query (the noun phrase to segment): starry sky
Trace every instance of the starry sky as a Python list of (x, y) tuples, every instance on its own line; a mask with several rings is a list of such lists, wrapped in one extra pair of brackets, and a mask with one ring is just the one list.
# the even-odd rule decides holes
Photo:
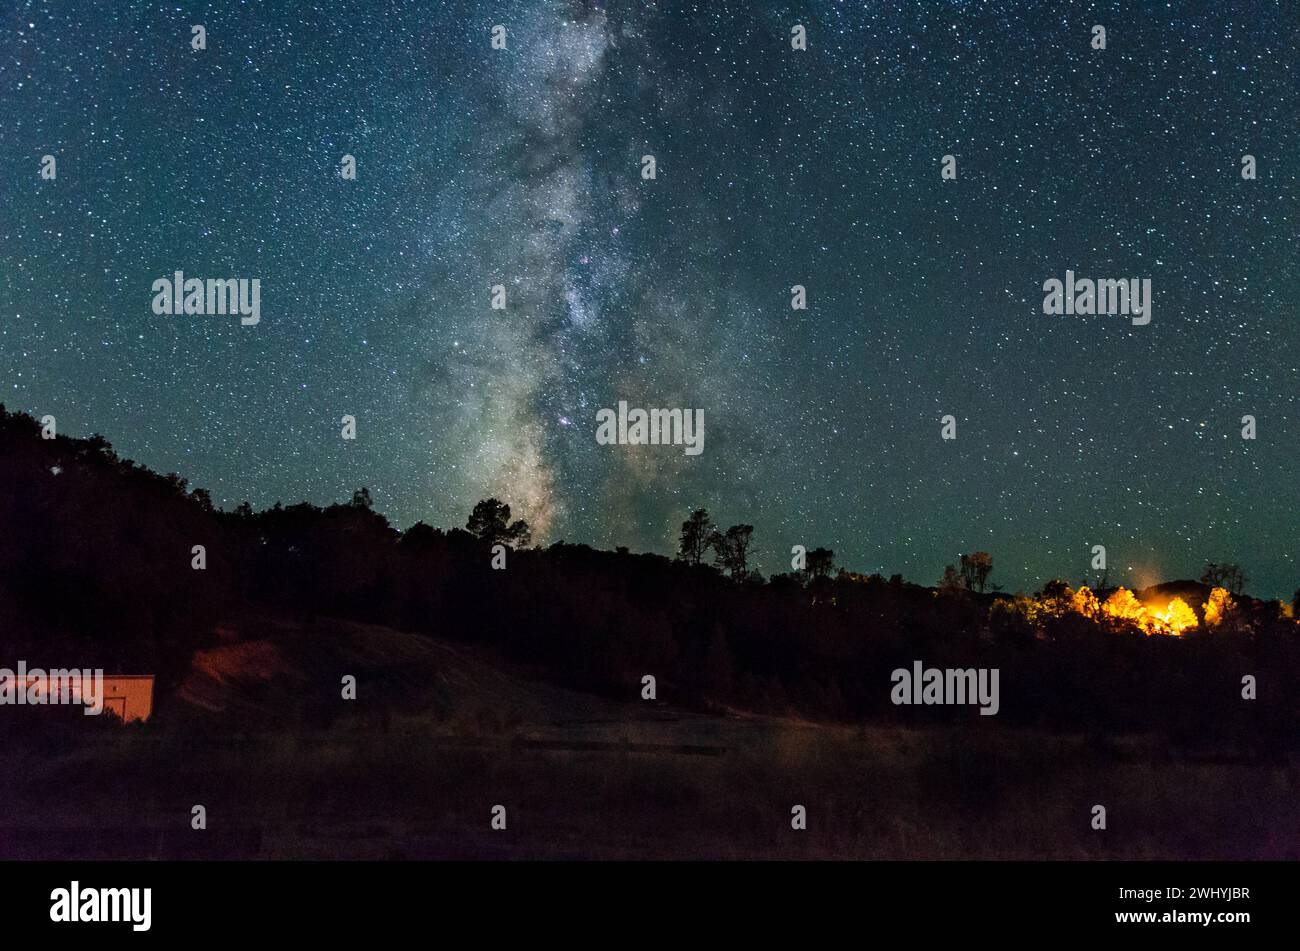
[[(792, 544), (833, 547), (839, 565), (933, 584), (960, 551), (988, 550), (1007, 591), (1088, 573), (1092, 545), (1106, 545), (1114, 584), (1199, 576), (1205, 560), (1240, 561), (1257, 596), (1287, 596), (1300, 585), (1300, 175), (1300, 12), (1294, 2), (883, 2), (572, 2), (568, 0), (169, 4), (10, 1), (0, 13), (0, 402), (56, 420), (65, 435), (105, 434), (121, 454), (209, 489), (218, 505), (345, 501), (362, 484), (395, 524), (461, 525), (475, 500), (495, 493), (535, 526), (536, 538), (671, 553), (688, 509), (704, 505), (720, 524), (752, 523), (758, 568), (788, 571)], [(1152, 323), (1138, 328), (1121, 316), (1044, 316), (1042, 282), (1070, 269), (1081, 277), (1152, 279)], [(188, 276), (260, 278), (262, 320), (153, 314), (151, 283), (179, 269)], [(634, 406), (703, 408), (706, 448), (596, 445), (595, 412), (623, 398)], [(191, 24), (207, 27), (207, 50), (191, 50)], [(789, 48), (793, 24), (807, 27), (807, 51)], [(507, 309), (489, 308), (493, 284), (507, 285)], [(1256, 156), (1258, 180), (1241, 179), (1241, 155)], [(944, 414), (957, 417), (957, 440), (939, 439)], [(356, 415), (358, 439), (340, 438), (342, 415)], [(793, 284), (807, 287), (808, 309), (791, 310)], [(958, 179), (940, 180), (943, 155), (956, 156)], [(343, 154), (357, 157), (355, 182), (338, 174)], [(1244, 414), (1257, 417), (1258, 439), (1240, 438)], [(39, 177), (44, 154), (57, 157), (57, 179)], [(1092, 25), (1107, 27), (1107, 49), (1090, 47)], [(493, 25), (507, 27), (507, 49), (491, 49)], [(640, 175), (645, 154), (658, 162), (653, 182)]]

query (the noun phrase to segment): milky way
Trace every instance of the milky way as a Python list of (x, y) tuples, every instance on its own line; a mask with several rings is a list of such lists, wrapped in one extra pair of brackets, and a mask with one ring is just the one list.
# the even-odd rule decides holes
[[(702, 504), (723, 524), (753, 523), (759, 567), (783, 571), (793, 544), (833, 547), (840, 565), (933, 582), (960, 551), (992, 551), (995, 580), (1012, 590), (1087, 572), (1092, 544), (1107, 545), (1116, 583), (1199, 575), (1204, 560), (1241, 561), (1257, 594), (1288, 595), (1300, 584), (1300, 425), (1297, 25), (1293, 4), (845, 3), (315, 3), (288, 17), (280, 4), (19, 4), (0, 21), (0, 386), (7, 406), (55, 416), (65, 434), (105, 433), (123, 455), (210, 488), (218, 504), (343, 500), (364, 484), (395, 523), (461, 524), (476, 499), (496, 493), (537, 528), (538, 538), (670, 552), (686, 511)], [(704, 409), (707, 449), (696, 458), (668, 446), (597, 446), (595, 412), (618, 403)], [(175, 272), (261, 279), (261, 322), (151, 313), (151, 282)], [(1043, 282), (1067, 273), (1152, 280), (1153, 322), (1042, 313)], [(339, 439), (344, 414), (358, 417), (358, 440)], [(791, 50), (792, 25), (807, 26), (808, 50)], [(792, 285), (807, 287), (808, 310), (790, 309)], [(939, 439), (943, 415), (956, 416), (958, 439)], [(207, 50), (190, 49), (194, 23), (206, 25)], [(1258, 418), (1258, 439), (1240, 438), (1243, 415)], [(943, 155), (956, 156), (957, 180), (940, 179)], [(1258, 178), (1241, 179), (1242, 155), (1257, 157)], [(1092, 25), (1106, 24), (1107, 49), (1090, 46)], [(43, 155), (57, 157), (57, 179), (39, 177)], [(345, 153), (357, 157), (356, 180), (338, 174)], [(491, 309), (493, 286), (506, 286), (506, 309)], [(491, 48), (494, 25), (506, 26), (506, 49)], [(642, 156), (655, 156), (656, 178), (641, 178)]]

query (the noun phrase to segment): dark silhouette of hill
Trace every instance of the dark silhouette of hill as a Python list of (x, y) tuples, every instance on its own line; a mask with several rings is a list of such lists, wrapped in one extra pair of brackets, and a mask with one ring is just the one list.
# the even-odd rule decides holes
[[(489, 648), (556, 685), (617, 699), (638, 700), (643, 674), (656, 676), (659, 700), (698, 710), (736, 709), (830, 720), (934, 721), (979, 718), (970, 707), (893, 707), (889, 672), (918, 660), (936, 667), (997, 667), (1001, 672), (1001, 721), (1102, 735), (1156, 730), (1183, 745), (1228, 746), (1270, 756), (1295, 748), (1300, 706), (1300, 635), (1275, 604), (1242, 597), (1232, 631), (1154, 638), (1075, 614), (1033, 623), (1012, 611), (991, 610), (1007, 596), (946, 592), (880, 576), (775, 577), (767, 581), (656, 555), (601, 551), (560, 541), (545, 548), (510, 550), (505, 570), (494, 570), (492, 546), (471, 532), (417, 524), (400, 532), (371, 507), (368, 492), (323, 508), (304, 503), (254, 512), (245, 504), (230, 513), (214, 509), (206, 492), (117, 456), (103, 437), (43, 439), (36, 420), (0, 410), (0, 630), (6, 657), (36, 663), (158, 673), (161, 710), (189, 675), (197, 651), (219, 647), (223, 625), (240, 628), (240, 619), (283, 617), (329, 638), (329, 617)], [(1205, 600), (1205, 586), (1179, 581), (1169, 590)], [(1242, 676), (1258, 678), (1258, 700), (1241, 699)], [(194, 545), (205, 549), (206, 568), (192, 568)]]

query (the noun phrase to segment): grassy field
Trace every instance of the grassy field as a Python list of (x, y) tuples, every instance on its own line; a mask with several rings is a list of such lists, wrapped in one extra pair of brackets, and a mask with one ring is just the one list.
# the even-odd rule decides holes
[[(152, 858), (373, 859), (460, 858), (1174, 859), (1300, 858), (1300, 769), (1296, 763), (1190, 762), (1149, 736), (1098, 740), (1005, 728), (985, 717), (957, 727), (844, 726), (676, 710), (669, 704), (604, 700), (539, 683), (459, 647), (375, 628), (336, 623), (321, 630), (272, 629), (197, 657), (191, 677), (148, 725), (62, 730), (58, 744), (7, 743), (0, 753), (4, 781), (0, 858)], [(334, 704), (340, 669), (358, 675), (358, 700)], [(791, 829), (791, 807), (807, 807), (807, 831)], [(1107, 807), (1107, 829), (1090, 828), (1093, 804)], [(507, 808), (507, 829), (490, 829), (491, 808)], [(192, 805), (206, 807), (207, 829), (191, 829)]]

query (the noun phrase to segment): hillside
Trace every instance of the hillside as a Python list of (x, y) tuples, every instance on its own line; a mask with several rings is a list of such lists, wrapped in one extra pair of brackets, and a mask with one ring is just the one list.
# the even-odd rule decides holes
[[(1279, 604), (1241, 597), (1217, 627), (1205, 623), (1206, 587), (1180, 581), (1138, 593), (1145, 599), (1186, 598), (1199, 623), (1180, 637), (1147, 635), (1122, 616), (1080, 614), (1064, 582), (1034, 597), (946, 591), (864, 575), (733, 580), (709, 566), (564, 544), (510, 550), (507, 569), (493, 570), (490, 544), (466, 529), (392, 528), (359, 491), (350, 504), (220, 512), (179, 476), (160, 476), (117, 456), (105, 440), (43, 439), (30, 416), (0, 415), (0, 649), (35, 664), (157, 674), (155, 717), (127, 727), (56, 708), (14, 708), (0, 722), (0, 768), (13, 779), (0, 831), (0, 857), (170, 858), (669, 857), (910, 858), (1295, 858), (1300, 835), (1300, 637)], [(889, 673), (914, 662), (1000, 671), (1000, 713), (985, 719), (971, 706), (893, 706)], [(1093, 802), (1106, 801), (1124, 834), (1099, 839), (1080, 818)], [(808, 808), (809, 834), (790, 837), (791, 804)], [(509, 838), (488, 828), (493, 805), (509, 808)], [(1242, 674), (1258, 678), (1258, 700), (1241, 699)], [(194, 806), (204, 806), (207, 829), (191, 828)], [(655, 677), (656, 699), (642, 699), (644, 676)], [(343, 678), (355, 677), (356, 699), (344, 699)]]
[[(178, 475), (161, 476), (118, 456), (105, 439), (42, 439), (39, 424), (27, 415), (2, 413), (0, 427), (0, 623), (8, 653), (36, 664), (156, 673), (160, 712), (182, 691), (198, 707), (212, 691), (195, 678), (196, 663), (219, 681), (223, 664), (266, 669), (297, 682), (295, 694), (331, 705), (349, 656), (331, 634), (349, 622), (403, 633), (377, 642), (401, 658), (424, 639), (470, 648), (526, 671), (531, 681), (626, 703), (638, 700), (643, 676), (655, 676), (659, 701), (700, 713), (731, 711), (841, 723), (960, 722), (972, 711), (950, 707), (897, 708), (889, 698), (889, 672), (919, 660), (947, 667), (997, 667), (1001, 672), (1001, 720), (1024, 726), (1108, 732), (1158, 731), (1182, 745), (1247, 746), (1271, 757), (1296, 747), (1300, 707), (1300, 628), (1285, 605), (1238, 596), (1222, 622), (1211, 629), (1204, 616), (1205, 587), (1179, 581), (1150, 591), (1182, 592), (1198, 622), (1181, 637), (1153, 636), (1128, 615), (1078, 613), (1063, 582), (1037, 596), (980, 595), (849, 573), (733, 580), (712, 566), (562, 543), (511, 550), (505, 570), (494, 570), (492, 547), (481, 533), (418, 524), (399, 532), (374, 510), (364, 489), (348, 503), (320, 508), (306, 503), (222, 512)], [(394, 660), (387, 662), (383, 700), (395, 712), (432, 699), (415, 697), (420, 678)], [(1245, 673), (1268, 685), (1250, 705), (1238, 696)], [(413, 654), (411, 670), (429, 667)], [(212, 701), (209, 710), (240, 709)]]

